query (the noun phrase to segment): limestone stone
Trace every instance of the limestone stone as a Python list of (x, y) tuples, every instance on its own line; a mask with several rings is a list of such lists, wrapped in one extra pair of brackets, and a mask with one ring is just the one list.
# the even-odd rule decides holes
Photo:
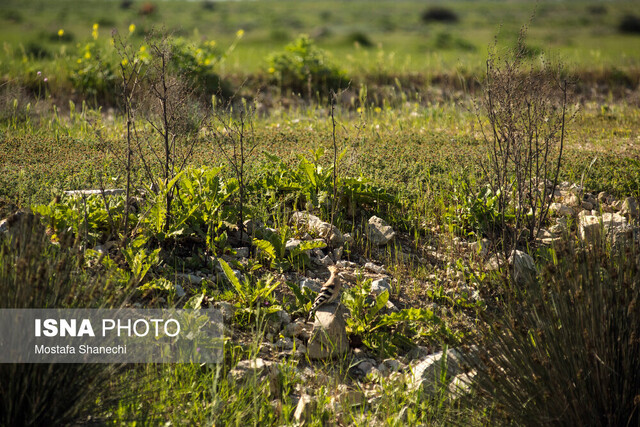
[(369, 220), (366, 227), (367, 237), (369, 241), (373, 244), (377, 246), (383, 246), (389, 243), (395, 236), (395, 232), (392, 227), (387, 224), (384, 220), (376, 216), (372, 216)]
[(307, 227), (321, 237), (327, 239), (331, 245), (336, 246), (342, 245), (345, 241), (345, 238), (338, 228), (328, 223), (323, 221), (318, 217), (307, 212), (303, 211), (304, 212), (296, 212), (293, 214), (291, 219), (292, 223), (299, 227), (303, 226)]
[(343, 317), (343, 307), (338, 303), (321, 306), (316, 312), (314, 326), (307, 347), (307, 353), (310, 359), (323, 359), (341, 355), (347, 352), (349, 348), (348, 338), (346, 332), (346, 326)]

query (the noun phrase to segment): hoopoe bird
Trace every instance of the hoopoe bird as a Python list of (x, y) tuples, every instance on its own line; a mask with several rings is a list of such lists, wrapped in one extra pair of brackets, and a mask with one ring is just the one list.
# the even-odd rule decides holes
[(310, 322), (313, 318), (317, 309), (321, 306), (332, 302), (339, 298), (340, 292), (342, 287), (342, 283), (341, 279), (338, 275), (338, 268), (335, 266), (328, 266), (331, 276), (323, 286), (315, 299), (311, 308), (307, 321)]

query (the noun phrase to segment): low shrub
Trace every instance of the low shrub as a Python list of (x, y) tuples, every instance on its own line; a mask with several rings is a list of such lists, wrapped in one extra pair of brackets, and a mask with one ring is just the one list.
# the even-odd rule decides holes
[(153, 3), (149, 2), (144, 2), (140, 7), (138, 11), (139, 15), (146, 16), (154, 14), (157, 10), (157, 6)]
[(294, 92), (310, 97), (316, 93), (325, 94), (332, 90), (336, 91), (348, 86), (348, 80), (344, 72), (338, 67), (330, 62), (325, 51), (317, 47), (308, 36), (302, 35), (294, 42), (286, 46), (284, 51), (271, 54), (268, 58), (269, 71), (282, 89), (288, 89)]
[(211, 95), (217, 94), (225, 98), (231, 96), (232, 92), (229, 83), (222, 79), (216, 71), (216, 67), (223, 59), (227, 53), (219, 49), (214, 41), (207, 41), (196, 44), (190, 42), (183, 38), (179, 37), (171, 40), (171, 61), (175, 73), (186, 77), (193, 88), (197, 87), (199, 92), (203, 94), (205, 99), (210, 99)]
[[(9, 230), (0, 234), (0, 308), (64, 308), (117, 307), (127, 298), (126, 289), (112, 287), (98, 276), (92, 276), (83, 270), (82, 253), (65, 245), (53, 245), (36, 215), (21, 212), (9, 218)], [(12, 426), (33, 425), (63, 425), (77, 423), (80, 417), (95, 412), (100, 405), (107, 405), (120, 398), (118, 390), (111, 390), (111, 396), (103, 393), (108, 383), (120, 369), (110, 364), (0, 364), (0, 425)]]
[(640, 34), (640, 17), (636, 15), (631, 14), (624, 17), (620, 22), (619, 27), (619, 31), (623, 33), (634, 34)]
[(92, 34), (93, 39), (83, 44), (78, 43), (76, 54), (71, 57), (72, 65), (70, 79), (76, 91), (97, 103), (100, 101), (101, 103), (112, 104), (115, 100), (120, 84), (117, 68), (113, 52), (108, 50), (98, 38), (98, 24), (94, 24)]
[(348, 40), (352, 43), (356, 43), (363, 47), (372, 47), (373, 43), (370, 38), (366, 33), (358, 31), (357, 31), (350, 34), (349, 33)]
[(422, 13), (422, 20), (427, 23), (430, 22), (436, 22), (453, 23), (458, 22), (459, 19), (457, 14), (453, 11), (447, 8), (441, 7), (431, 7)]
[(487, 321), (488, 341), (476, 343), (480, 349), (473, 362), (479, 373), (473, 382), (477, 392), (471, 404), (477, 408), (495, 407), (495, 415), (517, 425), (638, 425), (640, 418), (640, 311), (637, 306), (640, 295), (640, 273), (637, 243), (630, 243), (615, 251), (602, 244), (582, 247), (569, 243), (550, 253), (552, 261), (541, 270), (539, 281), (515, 288), (512, 298), (496, 317)]

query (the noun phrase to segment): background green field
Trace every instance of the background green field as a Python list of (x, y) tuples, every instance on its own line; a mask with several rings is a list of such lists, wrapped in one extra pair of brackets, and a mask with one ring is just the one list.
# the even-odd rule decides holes
[[(5, 56), (9, 47), (16, 50), (19, 46), (40, 48), (54, 54), (59, 44), (58, 29), (65, 29), (65, 40), (71, 45), (89, 38), (93, 23), (99, 23), (103, 35), (115, 28), (124, 32), (132, 22), (137, 26), (136, 34), (141, 36), (153, 27), (164, 28), (178, 35), (213, 40), (224, 46), (230, 43), (239, 29), (245, 30), (245, 37), (224, 65), (224, 72), (245, 74), (265, 70), (265, 56), (274, 50), (278, 50), (302, 32), (311, 35), (321, 47), (329, 50), (334, 60), (351, 73), (380, 71), (392, 73), (447, 73), (453, 70), (477, 70), (483, 68), (487, 47), (497, 35), (501, 44), (513, 42), (521, 26), (536, 12), (529, 33), (528, 45), (534, 50), (543, 49), (564, 59), (572, 70), (601, 71), (606, 68), (637, 72), (640, 62), (640, 39), (638, 35), (621, 34), (618, 27), (622, 19), (636, 10), (636, 2), (587, 2), (577, 1), (553, 2), (505, 1), (463, 1), (441, 2), (405, 1), (287, 1), (282, 0), (214, 2), (165, 1), (154, 3), (155, 13), (141, 15), (142, 2), (134, 2), (129, 9), (122, 9), (119, 1), (68, 0), (46, 1), (5, 0), (0, 7), (1, 30), (0, 37), (5, 43)], [(459, 16), (458, 23), (424, 22), (421, 18), (424, 11), (433, 5), (447, 7)]]

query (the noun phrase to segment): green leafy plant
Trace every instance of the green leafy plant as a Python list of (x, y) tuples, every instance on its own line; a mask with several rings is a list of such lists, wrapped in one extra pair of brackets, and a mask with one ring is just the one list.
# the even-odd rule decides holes
[[(72, 233), (77, 236), (88, 239), (87, 243), (92, 245), (104, 241), (107, 237), (112, 236), (117, 232), (117, 225), (124, 215), (124, 198), (120, 196), (110, 197), (108, 210), (105, 205), (104, 199), (97, 195), (85, 196), (77, 196), (73, 195), (54, 199), (49, 205), (37, 205), (32, 208), (33, 212), (42, 215), (43, 219), (51, 231), (57, 236), (61, 233)], [(132, 218), (136, 216), (131, 214)]]
[(145, 237), (141, 236), (133, 240), (121, 251), (133, 275), (133, 279), (135, 284), (141, 283), (145, 278), (153, 266), (157, 266), (160, 262), (160, 248), (147, 252), (144, 247), (147, 241)]
[[(201, 237), (211, 243), (215, 241), (221, 221), (228, 219), (234, 215), (233, 208), (225, 207), (225, 203), (238, 188), (236, 180), (223, 181), (220, 175), (222, 168), (187, 168), (176, 174), (166, 186), (163, 180), (158, 182), (158, 187), (155, 192), (148, 190), (152, 197), (150, 208), (145, 220), (149, 232), (160, 241), (181, 236), (193, 235)], [(166, 203), (162, 203), (169, 192), (176, 194), (175, 199), (171, 205), (171, 214), (167, 216)], [(167, 227), (167, 217), (171, 221)]]
[(300, 268), (308, 264), (309, 258), (307, 251), (326, 247), (326, 243), (319, 241), (302, 241), (297, 245), (289, 250), (287, 250), (286, 245), (291, 235), (291, 229), (282, 226), (279, 233), (267, 232), (265, 238), (261, 239), (254, 238), (253, 243), (260, 251), (261, 256), (267, 258), (270, 262), (270, 267), (279, 271), (286, 271), (293, 267)]
[(432, 311), (418, 308), (404, 309), (397, 312), (383, 314), (381, 312), (389, 300), (389, 292), (385, 290), (374, 298), (371, 294), (371, 279), (366, 279), (357, 286), (345, 290), (342, 301), (352, 314), (347, 320), (347, 330), (348, 334), (359, 336), (367, 347), (377, 351), (386, 356), (395, 355), (400, 350), (412, 347), (416, 339), (429, 337), (430, 338), (436, 337), (441, 338), (451, 336), (443, 321), (436, 316)]
[[(260, 189), (265, 190), (268, 198), (274, 203), (282, 199), (293, 202), (300, 209), (321, 209), (326, 215), (331, 209), (331, 197), (333, 190), (333, 165), (326, 167), (321, 164), (321, 159), (324, 155), (325, 149), (321, 147), (311, 153), (311, 160), (299, 154), (297, 167), (292, 168), (277, 156), (266, 154), (267, 160), (267, 166), (260, 183)], [(340, 206), (346, 209), (349, 216), (355, 216), (356, 208), (378, 210), (384, 204), (392, 205), (396, 203), (395, 197), (382, 187), (373, 184), (366, 178), (362, 176), (357, 178), (347, 177), (337, 177), (337, 195), (340, 201)], [(346, 154), (346, 148), (337, 157), (336, 162), (337, 166)], [(258, 188), (253, 188), (252, 192), (257, 192)]]
[[(444, 216), (461, 231), (468, 235), (472, 235), (493, 237), (500, 234), (502, 223), (498, 203), (500, 196), (500, 190), (495, 194), (489, 185), (482, 187), (475, 193), (467, 182), (463, 181), (455, 184), (453, 188), (453, 203)], [(504, 214), (507, 221), (513, 220), (515, 216), (508, 212)]]
[(242, 36), (242, 33), (238, 32), (235, 40), (226, 51), (221, 50), (215, 41), (211, 40), (197, 43), (193, 42), (181, 37), (174, 38), (171, 42), (172, 53), (171, 60), (171, 64), (177, 74), (183, 75), (190, 80), (193, 85), (201, 88), (202, 92), (207, 98), (215, 94), (225, 97), (232, 95), (230, 84), (221, 78), (217, 70), (223, 60), (231, 53)]
[[(236, 320), (242, 325), (249, 325), (253, 319), (272, 314), (283, 309), (277, 302), (273, 294), (274, 290), (281, 284), (270, 275), (257, 278), (249, 272), (241, 275), (232, 269), (226, 261), (219, 259), (219, 262), (223, 270), (225, 276), (235, 291), (237, 300)], [(252, 266), (254, 270), (261, 267), (259, 264)]]
[(348, 80), (344, 72), (334, 65), (330, 63), (325, 52), (316, 46), (308, 36), (302, 34), (297, 40), (286, 46), (284, 51), (271, 54), (267, 59), (270, 73), (274, 76), (274, 80), (284, 89), (288, 89), (294, 92), (307, 95), (309, 97), (313, 96), (316, 92), (327, 93), (331, 90), (335, 91), (348, 86)]
[(317, 295), (312, 290), (307, 287), (301, 288), (298, 284), (291, 282), (286, 282), (287, 286), (290, 288), (294, 295), (295, 301), (290, 304), (287, 308), (289, 312), (293, 315), (303, 316), (307, 316)]
[(72, 62), (72, 67), (70, 79), (75, 89), (95, 102), (111, 102), (115, 101), (119, 83), (116, 61), (112, 51), (98, 37), (98, 24), (94, 24), (92, 34), (92, 40), (77, 45), (77, 52), (75, 56), (70, 58)]

